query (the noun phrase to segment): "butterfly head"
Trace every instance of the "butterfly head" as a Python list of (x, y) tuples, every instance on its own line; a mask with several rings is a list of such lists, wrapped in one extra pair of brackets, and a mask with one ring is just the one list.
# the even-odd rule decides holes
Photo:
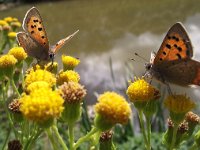
[(151, 70), (152, 66), (152, 64), (150, 63), (146, 63), (145, 65), (146, 71), (147, 71)]
[(55, 53), (51, 52), (49, 52), (49, 59), (53, 62), (55, 57)]

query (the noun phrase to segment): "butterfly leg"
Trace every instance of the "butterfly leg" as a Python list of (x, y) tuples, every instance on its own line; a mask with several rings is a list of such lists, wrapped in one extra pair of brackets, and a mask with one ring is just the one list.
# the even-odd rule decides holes
[(172, 91), (169, 84), (165, 82), (166, 88), (167, 86), (168, 93), (169, 95), (173, 95)]

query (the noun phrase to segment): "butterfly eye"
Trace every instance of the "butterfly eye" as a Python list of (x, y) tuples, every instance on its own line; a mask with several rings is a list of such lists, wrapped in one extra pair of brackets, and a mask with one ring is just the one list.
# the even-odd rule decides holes
[(146, 70), (150, 70), (152, 66), (151, 64), (145, 64), (145, 66)]
[(54, 53), (50, 53), (49, 56), (51, 60), (54, 59)]

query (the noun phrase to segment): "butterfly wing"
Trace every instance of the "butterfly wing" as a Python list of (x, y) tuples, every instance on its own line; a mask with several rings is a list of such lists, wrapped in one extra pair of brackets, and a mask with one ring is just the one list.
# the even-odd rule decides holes
[[(28, 33), (30, 37), (38, 43), (43, 51), (45, 51), (46, 55), (48, 55), (49, 49), (49, 43), (46, 32), (44, 27), (43, 22), (38, 10), (34, 7), (33, 7), (29, 10), (28, 10), (26, 14), (23, 22), (23, 26), (24, 30)], [(42, 51), (37, 51), (37, 53), (39, 53)]]
[(77, 31), (67, 37), (63, 39), (62, 39), (55, 44), (55, 45), (51, 47), (51, 52), (54, 54), (63, 46), (69, 41), (74, 37), (72, 36), (75, 36), (79, 31), (78, 29)]
[(193, 84), (198, 85), (200, 85), (200, 62), (190, 59), (186, 59), (188, 60), (177, 60), (169, 62), (167, 62), (161, 67), (164, 67), (160, 71), (159, 73), (161, 74), (165, 81), (180, 85), (185, 86)]
[(43, 47), (40, 46), (39, 43), (37, 43), (34, 39), (30, 37), (30, 35), (24, 32), (20, 32), (18, 33), (17, 34), (17, 39), (20, 46), (23, 47), (26, 52), (29, 56), (34, 57), (37, 59), (44, 60), (48, 60), (49, 58), (49, 57), (46, 53), (46, 52)]
[(186, 31), (181, 23), (176, 23), (170, 28), (162, 43), (160, 48), (157, 54), (153, 63), (156, 65), (162, 64), (163, 62), (176, 60), (185, 59), (191, 58), (193, 55), (193, 51), (191, 42), (186, 32)]

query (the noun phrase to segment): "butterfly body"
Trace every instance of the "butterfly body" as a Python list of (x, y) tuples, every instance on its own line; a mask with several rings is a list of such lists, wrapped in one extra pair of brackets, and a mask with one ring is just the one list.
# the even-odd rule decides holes
[(29, 10), (28, 10), (26, 14), (23, 22), (23, 26), (24, 32), (21, 32), (17, 33), (17, 39), (20, 46), (22, 46), (28, 55), (37, 59), (38, 60), (46, 61), (53, 60), (54, 58), (55, 53), (66, 43), (78, 32), (78, 30), (72, 34), (65, 38), (57, 42), (54, 46), (50, 46), (49, 43), (48, 39), (43, 23), (42, 19), (38, 10), (34, 7), (33, 7)]
[(176, 24), (172, 26), (165, 37), (161, 46), (157, 54), (152, 53), (150, 61), (150, 63), (146, 65), (147, 73), (151, 75), (150, 76), (154, 77), (160, 81), (164, 83), (171, 83), (183, 86), (194, 85), (200, 85), (200, 62), (196, 61), (191, 58), (193, 56), (193, 52), (191, 42), (184, 28), (181, 23), (176, 23)]

